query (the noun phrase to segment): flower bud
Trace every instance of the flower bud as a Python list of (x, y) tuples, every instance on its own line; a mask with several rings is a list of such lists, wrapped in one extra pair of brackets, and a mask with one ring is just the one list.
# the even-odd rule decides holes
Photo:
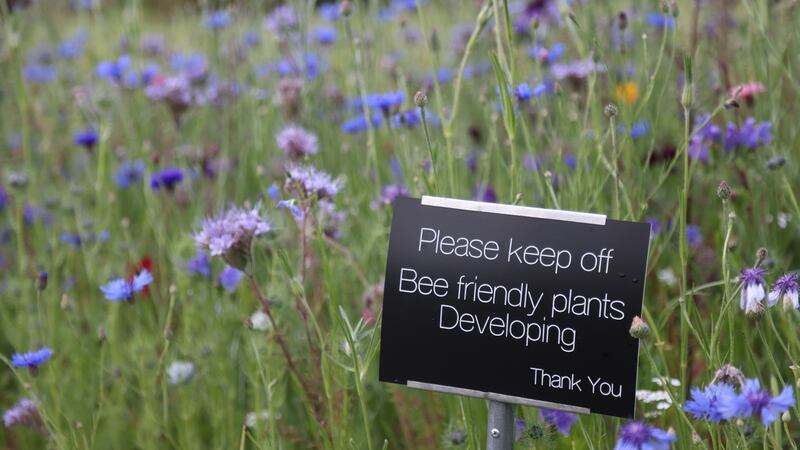
[(604, 114), (608, 117), (610, 118), (616, 116), (618, 112), (618, 109), (616, 105), (612, 103), (607, 104), (604, 109)]
[(787, 410), (782, 414), (781, 419), (784, 423), (787, 423), (791, 421), (791, 415), (789, 411)]
[(48, 282), (48, 272), (46, 271), (42, 271), (40, 272), (39, 272), (35, 281), (35, 285), (37, 290), (39, 291), (43, 291), (46, 289)]
[(731, 189), (728, 183), (723, 179), (719, 184), (717, 190), (717, 194), (720, 199), (724, 201), (729, 200), (731, 195)]
[(630, 335), (635, 338), (640, 339), (647, 339), (650, 335), (651, 331), (647, 323), (638, 316), (635, 316), (632, 321), (632, 324), (629, 330)]
[(421, 91), (417, 91), (414, 97), (414, 101), (415, 105), (419, 108), (424, 108), (427, 104), (428, 100), (427, 95), (423, 92)]
[(784, 157), (780, 156), (776, 156), (771, 158), (767, 161), (767, 165), (768, 169), (772, 170), (776, 170), (784, 165), (786, 161)]
[(755, 266), (757, 267), (761, 265), (762, 262), (766, 259), (768, 255), (768, 251), (766, 248), (762, 247), (757, 250), (756, 255), (756, 262)]
[(348, 17), (352, 14), (353, 8), (352, 3), (348, 0), (342, 0), (339, 5), (339, 10), (340, 14), (344, 17)]
[(625, 30), (627, 27), (628, 23), (628, 19), (627, 14), (623, 11), (618, 14), (618, 29), (621, 30)]

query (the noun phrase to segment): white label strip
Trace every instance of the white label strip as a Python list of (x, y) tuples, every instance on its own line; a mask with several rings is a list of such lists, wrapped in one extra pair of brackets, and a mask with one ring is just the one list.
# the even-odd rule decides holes
[(421, 201), (423, 205), (484, 212), (555, 220), (575, 222), (598, 225), (605, 225), (606, 221), (606, 215), (590, 213), (548, 209), (522, 206), (499, 204), (474, 201), (428, 196), (422, 196)]
[(544, 401), (535, 400), (501, 394), (480, 391), (474, 390), (408, 380), (406, 384), (408, 387), (418, 389), (466, 396), (514, 404), (518, 404), (526, 406), (539, 407), (581, 414), (590, 414), (590, 408), (580, 407)]

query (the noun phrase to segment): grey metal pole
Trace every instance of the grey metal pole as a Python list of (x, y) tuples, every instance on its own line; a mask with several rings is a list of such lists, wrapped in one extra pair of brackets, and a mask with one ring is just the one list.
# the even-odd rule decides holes
[(487, 450), (509, 450), (513, 448), (514, 428), (513, 405), (493, 400), (489, 400), (488, 420), (487, 431)]

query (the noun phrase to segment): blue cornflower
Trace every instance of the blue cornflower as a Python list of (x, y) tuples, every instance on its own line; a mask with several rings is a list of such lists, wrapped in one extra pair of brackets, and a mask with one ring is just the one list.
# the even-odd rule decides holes
[(267, 193), (270, 198), (274, 200), (280, 195), (280, 189), (279, 187), (276, 183), (272, 183), (267, 189)]
[(103, 60), (97, 65), (95, 71), (98, 76), (115, 82), (119, 82), (123, 80), (123, 77), (132, 64), (131, 57), (126, 54), (121, 56), (115, 61)]
[(630, 134), (633, 139), (636, 139), (644, 136), (648, 134), (650, 129), (650, 123), (646, 120), (642, 120), (635, 123), (631, 126)]
[(88, 38), (88, 31), (81, 29), (71, 36), (67, 38), (58, 45), (57, 50), (60, 57), (67, 59), (75, 59), (82, 55), (85, 47), (85, 44)]
[(639, 421), (633, 421), (623, 426), (620, 430), (620, 436), (613, 450), (668, 450), (672, 442), (676, 442), (676, 437), (659, 428), (653, 427)]
[(106, 299), (115, 302), (123, 300), (132, 301), (136, 292), (140, 292), (153, 281), (153, 277), (147, 269), (143, 269), (130, 281), (123, 279), (115, 279), (110, 281), (105, 285), (99, 287)]
[(217, 10), (209, 13), (206, 17), (204, 22), (204, 26), (208, 29), (217, 30), (224, 28), (229, 24), (230, 20), (230, 14), (225, 10)]
[(571, 428), (578, 419), (577, 415), (573, 413), (542, 408), (540, 411), (540, 416), (542, 421), (555, 427), (563, 436), (567, 436)]
[[(714, 142), (720, 142), (722, 138), (722, 132), (719, 126), (710, 121), (703, 126), (703, 127), (696, 131), (696, 135), (703, 139)], [(705, 113), (703, 114), (699, 114), (695, 119), (695, 127), (697, 128), (709, 119), (710, 113)]]
[(390, 91), (379, 94), (372, 94), (367, 96), (367, 104), (372, 108), (381, 110), (386, 115), (395, 110), (401, 105), (405, 97), (404, 92), (400, 91), (394, 92)]
[(566, 49), (565, 45), (561, 43), (554, 43), (549, 49), (541, 46), (533, 46), (529, 47), (528, 52), (531, 58), (539, 60), (541, 63), (548, 64), (557, 61), (562, 56)]
[(740, 296), (740, 308), (747, 314), (760, 314), (764, 308), (762, 302), (766, 295), (766, 283), (764, 279), (766, 272), (764, 269), (757, 267), (752, 268), (747, 268), (742, 270), (741, 275), (742, 286)]
[(245, 47), (249, 48), (253, 48), (258, 46), (261, 42), (261, 38), (260, 33), (256, 30), (249, 30), (244, 33), (243, 39), (243, 43)]
[(74, 136), (74, 141), (76, 145), (82, 146), (91, 151), (97, 143), (99, 139), (99, 134), (94, 128), (90, 127), (86, 129), (76, 132)]
[(493, 187), (487, 184), (477, 184), (473, 190), (473, 200), (491, 203), (495, 203), (497, 200), (496, 192), (494, 191)]
[(327, 3), (319, 6), (319, 11), (320, 17), (326, 20), (331, 21), (338, 21), (341, 17), (341, 13), (339, 9), (339, 5), (336, 3)]
[[(353, 134), (363, 132), (367, 130), (368, 124), (366, 116), (363, 114), (350, 119), (342, 124), (341, 129), (344, 133)], [(379, 113), (373, 112), (371, 119), (371, 124), (373, 128), (377, 128), (381, 126), (383, 122), (383, 116)]]
[(645, 222), (649, 224), (650, 226), (650, 235), (651, 239), (655, 238), (655, 237), (660, 231), (662, 226), (659, 220), (655, 217), (649, 217), (645, 219)]
[(175, 186), (181, 182), (184, 177), (182, 169), (172, 167), (163, 169), (157, 172), (151, 176), (150, 183), (152, 190), (159, 191), (162, 187), (169, 191), (174, 190)]
[(244, 274), (242, 271), (230, 266), (226, 266), (220, 274), (219, 273), (218, 279), (219, 283), (229, 292), (234, 292), (237, 286)]
[(768, 120), (757, 124), (755, 118), (751, 117), (746, 119), (743, 125), (737, 128), (735, 124), (729, 123), (726, 128), (725, 143), (724, 150), (729, 151), (740, 148), (744, 148), (752, 150), (772, 142), (772, 124)]
[(655, 27), (665, 29), (663, 28), (672, 29), (675, 27), (675, 18), (662, 13), (656, 12), (650, 12), (645, 15), (645, 19), (648, 24)]
[(23, 67), (22, 72), (25, 79), (32, 83), (45, 84), (54, 81), (58, 75), (58, 70), (55, 66), (44, 64), (30, 64)]
[(48, 347), (44, 347), (38, 350), (21, 354), (17, 353), (12, 354), (11, 362), (14, 367), (21, 368), (26, 368), (34, 370), (51, 358), (53, 351)]
[(719, 398), (717, 408), (724, 419), (755, 417), (761, 421), (763, 425), (767, 426), (773, 422), (784, 412), (795, 405), (793, 387), (786, 385), (779, 395), (772, 397), (768, 391), (761, 389), (759, 381), (755, 379), (747, 379), (744, 384), (739, 395), (731, 393)]
[(695, 135), (691, 138), (688, 149), (688, 154), (691, 159), (706, 162), (708, 162), (709, 158), (709, 153), (710, 149), (709, 142), (701, 137), (700, 135)]
[(336, 41), (337, 34), (336, 29), (332, 27), (326, 26), (321, 26), (313, 29), (312, 32), (314, 38), (317, 43), (321, 45), (329, 45)]
[(513, 94), (516, 99), (521, 102), (525, 102), (529, 100), (532, 96), (532, 92), (530, 86), (526, 83), (521, 83), (513, 89)]
[(138, 160), (132, 163), (126, 160), (121, 163), (114, 176), (115, 182), (120, 189), (125, 189), (134, 184), (138, 183), (143, 179), (145, 170), (145, 165), (142, 160)]
[(691, 398), (686, 402), (685, 411), (693, 415), (695, 419), (701, 419), (718, 423), (725, 419), (718, 408), (719, 399), (730, 396), (735, 394), (734, 388), (730, 385), (725, 383), (712, 383), (703, 390), (694, 387), (691, 391)]
[(688, 245), (694, 248), (699, 247), (703, 242), (703, 237), (699, 226), (690, 224), (686, 224), (686, 237)]
[(288, 209), (296, 219), (302, 219), (304, 215), (303, 210), (299, 208), (296, 204), (296, 199), (290, 199), (288, 200), (282, 200), (276, 203), (276, 207), (279, 209)]
[(9, 199), (10, 198), (6, 190), (4, 189), (2, 185), (0, 185), (0, 211), (1, 211), (8, 205)]
[(773, 306), (778, 300), (782, 299), (783, 301), (784, 310), (795, 309), (800, 309), (799, 292), (800, 288), (800, 284), (798, 281), (798, 275), (795, 273), (787, 273), (778, 278), (768, 296), (768, 302), (769, 306)]
[(187, 270), (191, 273), (200, 275), (206, 278), (211, 277), (211, 267), (208, 255), (204, 252), (198, 251), (195, 257), (194, 257), (188, 261), (186, 266)]
[(63, 243), (67, 244), (75, 248), (80, 248), (82, 243), (82, 239), (80, 235), (76, 233), (63, 232), (60, 236), (59, 240)]

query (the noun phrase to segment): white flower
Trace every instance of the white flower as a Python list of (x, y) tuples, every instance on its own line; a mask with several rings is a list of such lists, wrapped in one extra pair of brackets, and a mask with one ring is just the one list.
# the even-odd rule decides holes
[(259, 309), (252, 314), (250, 318), (250, 322), (252, 329), (260, 331), (264, 331), (268, 330), (271, 326), (271, 322), (268, 315)]
[(191, 379), (195, 372), (195, 367), (192, 362), (180, 361), (176, 361), (171, 363), (167, 369), (168, 382), (171, 384), (181, 384), (186, 382)]

